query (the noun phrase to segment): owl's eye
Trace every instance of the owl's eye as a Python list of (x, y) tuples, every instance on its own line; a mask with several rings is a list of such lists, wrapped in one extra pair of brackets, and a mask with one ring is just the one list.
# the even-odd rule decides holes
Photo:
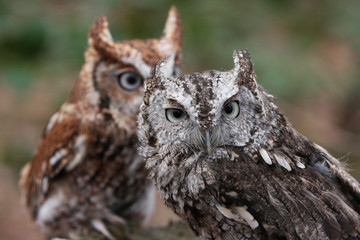
[(127, 72), (120, 73), (118, 76), (118, 82), (121, 87), (125, 90), (129, 91), (133, 91), (137, 89), (141, 86), (143, 82), (143, 78), (138, 74), (136, 72), (130, 71), (125, 71)]
[(185, 112), (179, 109), (175, 108), (170, 108), (165, 110), (166, 112), (166, 116), (167, 120), (173, 123), (177, 123), (184, 119), (186, 116)]
[(240, 111), (238, 102), (236, 101), (233, 101), (226, 103), (222, 110), (222, 115), (224, 115), (224, 116), (232, 119), (236, 118), (239, 114)]

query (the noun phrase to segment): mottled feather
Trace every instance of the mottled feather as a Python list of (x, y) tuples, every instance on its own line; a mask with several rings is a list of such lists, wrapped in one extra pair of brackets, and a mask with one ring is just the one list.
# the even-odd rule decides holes
[(213, 70), (185, 75), (177, 78), (168, 75), (164, 69), (172, 65), (171, 61), (162, 61), (153, 68), (150, 78), (146, 83), (145, 96), (139, 116), (138, 136), (141, 144), (140, 150), (150, 174), (166, 203), (174, 212), (187, 221), (192, 230), (203, 239), (360, 239), (360, 185), (347, 171), (341, 163), (320, 147), (294, 129), (274, 101), (274, 97), (267, 93), (257, 82), (252, 62), (248, 51), (234, 51), (234, 69), (227, 71), (217, 71)]
[(157, 39), (113, 41), (106, 16), (96, 19), (89, 32), (89, 47), (85, 53), (85, 62), (69, 99), (48, 121), (33, 159), (23, 169), (20, 183), (26, 204), (33, 218), (49, 237), (66, 237), (81, 227), (83, 231), (93, 227), (111, 239), (111, 235), (105, 227), (106, 222), (125, 224), (127, 220), (142, 224), (150, 218), (153, 207), (153, 186), (147, 175), (144, 160), (137, 154), (136, 119), (143, 96), (143, 84), (155, 62), (163, 58), (172, 56), (175, 61), (171, 72), (177, 74), (181, 64), (182, 34), (179, 16), (174, 6), (170, 10), (163, 37)]

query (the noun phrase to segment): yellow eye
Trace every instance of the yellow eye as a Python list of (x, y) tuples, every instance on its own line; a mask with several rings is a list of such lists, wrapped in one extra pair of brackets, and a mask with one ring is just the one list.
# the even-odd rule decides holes
[(237, 117), (238, 117), (240, 110), (239, 105), (237, 101), (232, 101), (226, 104), (225, 105), (222, 110), (222, 115), (224, 115), (226, 117), (233, 119)]
[(166, 112), (166, 116), (167, 120), (173, 123), (177, 123), (181, 121), (186, 117), (186, 113), (183, 111), (179, 109), (175, 108), (170, 108), (165, 110)]

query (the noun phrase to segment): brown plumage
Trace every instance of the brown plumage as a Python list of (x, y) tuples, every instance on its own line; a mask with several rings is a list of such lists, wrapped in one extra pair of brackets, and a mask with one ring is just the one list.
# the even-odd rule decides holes
[(113, 42), (108, 26), (107, 18), (103, 17), (96, 20), (89, 32), (89, 48), (85, 54), (85, 61), (76, 84), (68, 101), (51, 117), (46, 126), (36, 152), (31, 162), (24, 167), (20, 183), (26, 204), (33, 218), (49, 236), (67, 237), (70, 232), (79, 228), (88, 228), (92, 227), (111, 238), (110, 234), (104, 226), (103, 222), (122, 222), (126, 220), (133, 220), (141, 223), (147, 220), (151, 214), (153, 189), (151, 181), (147, 178), (143, 160), (137, 155), (136, 144), (136, 118), (143, 95), (143, 82), (148, 76), (151, 66), (161, 59), (172, 56), (176, 59), (176, 66), (172, 69), (173, 73), (178, 73), (181, 62), (182, 36), (180, 21), (176, 8), (171, 7), (163, 35), (160, 39), (136, 40)]
[(146, 83), (144, 99), (139, 116), (138, 136), (141, 146), (139, 151), (146, 159), (146, 167), (168, 206), (182, 218), (186, 220), (195, 233), (202, 239), (360, 239), (360, 185), (346, 170), (342, 164), (325, 150), (295, 130), (274, 102), (274, 98), (265, 91), (257, 82), (252, 62), (248, 51), (234, 51), (234, 69), (227, 71), (217, 71), (213, 70), (185, 75), (177, 78), (170, 75), (168, 70), (174, 65), (172, 59), (156, 64), (149, 79)]

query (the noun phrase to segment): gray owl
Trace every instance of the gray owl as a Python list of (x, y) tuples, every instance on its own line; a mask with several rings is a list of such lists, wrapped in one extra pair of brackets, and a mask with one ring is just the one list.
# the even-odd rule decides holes
[(158, 63), (153, 69), (146, 86), (144, 99), (139, 116), (138, 136), (141, 143), (140, 151), (146, 159), (146, 165), (166, 204), (178, 215), (185, 220), (195, 233), (202, 239), (360, 239), (360, 185), (346, 170), (342, 164), (325, 150), (295, 130), (274, 102), (274, 98), (258, 85), (249, 53), (245, 51), (234, 51), (234, 69), (227, 71), (218, 71), (214, 70), (191, 74), (176, 78), (170, 75), (174, 62), (173, 58)]

